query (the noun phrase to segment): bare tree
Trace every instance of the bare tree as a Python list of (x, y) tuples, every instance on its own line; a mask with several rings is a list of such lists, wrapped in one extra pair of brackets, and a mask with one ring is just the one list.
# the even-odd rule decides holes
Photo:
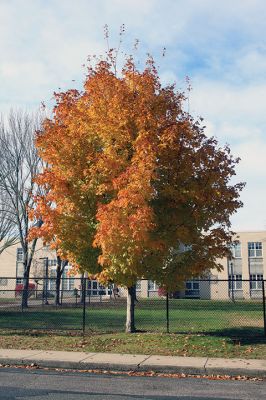
[[(8, 197), (5, 191), (0, 188), (0, 254), (7, 248), (12, 245), (17, 243), (19, 239), (16, 229), (16, 225), (15, 221), (14, 216), (11, 211), (9, 206)], [(1, 161), (0, 163), (0, 170), (1, 168)]]
[(33, 261), (31, 271), (31, 275), (38, 286), (40, 282), (42, 282), (44, 286), (43, 280), (46, 279), (52, 279), (52, 280), (55, 284), (55, 290), (54, 303), (57, 307), (58, 306), (62, 304), (60, 295), (63, 288), (61, 290), (61, 286), (63, 275), (65, 271), (66, 266), (68, 265), (68, 261), (62, 259), (57, 253), (56, 258), (56, 272), (55, 276), (49, 276), (49, 274), (45, 275), (44, 270), (43, 258), (42, 261), (35, 259)]
[[(4, 210), (8, 210), (7, 214), (6, 223), (10, 223), (12, 227), (7, 236), (6, 245), (14, 240), (18, 240), (23, 252), (24, 282), (24, 287), (22, 299), (22, 307), (28, 307), (28, 290), (30, 269), (36, 247), (37, 239), (35, 239), (29, 244), (28, 237), (29, 229), (34, 225), (39, 226), (43, 225), (41, 220), (30, 221), (29, 212), (34, 208), (34, 196), (39, 194), (40, 189), (34, 179), (38, 173), (42, 170), (42, 162), (37, 152), (35, 145), (35, 132), (40, 129), (42, 117), (39, 113), (31, 114), (24, 112), (11, 110), (6, 122), (0, 120), (0, 158), (1, 162), (0, 175), (0, 192), (3, 193), (4, 205)], [(10, 238), (13, 234), (13, 239)]]

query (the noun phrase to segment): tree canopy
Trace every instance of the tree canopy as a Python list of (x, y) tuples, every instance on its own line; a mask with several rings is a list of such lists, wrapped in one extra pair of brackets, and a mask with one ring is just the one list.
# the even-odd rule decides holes
[(38, 183), (44, 186), (48, 194), (36, 197), (37, 205), (35, 216), (42, 218), (43, 224), (41, 228), (33, 228), (30, 235), (41, 236), (60, 250), (60, 254), (78, 268), (96, 274), (103, 280), (111, 280), (128, 287), (132, 286), (138, 278), (152, 279), (169, 290), (175, 288), (178, 282), (214, 267), (219, 268), (216, 259), (228, 255), (228, 244), (232, 237), (230, 217), (242, 204), (239, 198), (243, 183), (232, 184), (231, 179), (239, 159), (232, 156), (228, 146), (220, 147), (215, 138), (206, 136), (200, 120), (196, 120), (184, 110), (185, 95), (172, 85), (162, 86), (153, 60), (149, 57), (143, 70), (138, 69), (131, 57), (127, 58), (120, 75), (112, 68), (112, 51), (106, 58), (98, 60), (94, 66), (89, 66), (83, 90), (71, 90), (55, 94), (56, 102), (52, 118), (45, 120), (36, 142), (39, 153), (48, 166), (38, 178)]

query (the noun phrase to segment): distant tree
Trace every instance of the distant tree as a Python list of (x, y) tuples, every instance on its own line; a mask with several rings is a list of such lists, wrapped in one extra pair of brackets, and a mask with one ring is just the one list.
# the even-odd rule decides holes
[[(35, 210), (35, 207), (29, 215), (33, 218), (35, 215), (35, 219), (43, 221), (43, 217), (47, 220), (43, 230), (43, 225), (39, 226), (33, 226), (30, 230), (28, 236), (28, 240), (35, 240), (41, 238), (44, 244), (49, 245), (50, 249), (54, 251), (56, 255), (56, 270), (55, 285), (56, 289), (55, 300), (55, 305), (61, 305), (60, 294), (62, 278), (66, 267), (68, 265), (67, 254), (60, 249), (60, 242), (54, 229), (55, 225), (50, 224), (47, 230), (48, 222), (48, 216), (44, 210), (43, 201), (44, 197), (46, 200), (49, 196), (49, 193), (47, 191), (45, 196), (37, 196), (35, 199), (38, 206)], [(53, 207), (51, 202), (49, 203), (48, 208)]]
[(41, 123), (41, 117), (39, 113), (31, 114), (24, 112), (11, 110), (6, 122), (0, 120), (0, 191), (4, 204), (4, 213), (1, 212), (2, 220), (6, 214), (6, 220), (11, 226), (10, 230), (5, 237), (6, 246), (12, 244), (16, 241), (20, 243), (23, 253), (24, 279), (24, 289), (22, 297), (22, 303), (23, 307), (27, 307), (28, 295), (29, 275), (37, 240), (36, 238), (29, 244), (28, 237), (29, 230), (31, 226), (41, 227), (42, 223), (41, 219), (30, 221), (29, 217), (30, 211), (34, 208), (35, 200), (35, 196), (39, 195), (40, 191), (39, 187), (35, 181), (36, 176), (42, 171), (42, 161), (37, 153), (35, 145), (35, 132), (40, 129)]
[(60, 256), (58, 254), (57, 256), (56, 275), (55, 285), (56, 289), (55, 298), (55, 305), (61, 305), (61, 300), (60, 295), (62, 278), (66, 267), (68, 265), (68, 261), (66, 260), (62, 260)]
[(48, 273), (48, 277), (47, 275), (46, 277), (44, 260), (47, 261), (43, 257), (41, 261), (35, 258), (32, 263), (31, 272), (31, 278), (35, 281), (37, 285), (40, 283), (45, 285), (44, 278), (52, 279), (52, 280), (55, 284), (55, 289), (54, 304), (57, 305), (61, 305), (61, 284), (63, 275), (65, 271), (66, 266), (68, 265), (68, 261), (66, 260), (62, 260), (60, 256), (58, 254), (56, 257), (56, 269), (55, 278), (52, 274), (52, 277), (49, 270)]
[[(19, 241), (18, 235), (16, 229), (16, 223), (13, 215), (10, 209), (7, 194), (0, 188), (0, 254), (7, 248)], [(0, 162), (0, 169), (1, 167), (1, 160)]]
[[(89, 67), (83, 91), (71, 90), (57, 94), (53, 117), (44, 122), (42, 131), (37, 138), (37, 146), (41, 156), (48, 166), (38, 179), (38, 183), (49, 189), (49, 195), (38, 199), (37, 217), (45, 221), (38, 234), (56, 233), (61, 251), (77, 268), (98, 274), (102, 282), (110, 280), (128, 288), (128, 301), (126, 331), (132, 333), (135, 329), (134, 318), (135, 284), (138, 278), (154, 279), (166, 291), (174, 291), (180, 281), (214, 267), (219, 268), (216, 259), (228, 254), (228, 244), (232, 237), (230, 217), (242, 204), (239, 198), (243, 183), (233, 185), (230, 181), (235, 172), (235, 166), (240, 160), (231, 156), (229, 147), (220, 147), (215, 138), (206, 136), (200, 121), (195, 120), (183, 110), (184, 94), (177, 91), (173, 85), (162, 87), (153, 59), (149, 58), (143, 71), (138, 70), (132, 58), (127, 58), (119, 76), (116, 72), (116, 51), (111, 49), (106, 58)], [(180, 251), (185, 244), (185, 251)]]

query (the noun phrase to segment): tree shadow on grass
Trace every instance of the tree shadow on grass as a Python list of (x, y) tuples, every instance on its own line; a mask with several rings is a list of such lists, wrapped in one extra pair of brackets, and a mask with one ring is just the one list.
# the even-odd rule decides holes
[(247, 344), (253, 345), (258, 344), (266, 344), (266, 337), (265, 337), (263, 328), (253, 327), (238, 327), (236, 328), (227, 328), (213, 332), (209, 333), (209, 336), (222, 337), (226, 337), (232, 340), (233, 342), (238, 343), (242, 345)]
[(232, 327), (228, 328), (218, 329), (214, 331), (199, 332), (191, 331), (183, 332), (185, 331), (175, 331), (174, 334), (188, 334), (192, 335), (199, 334), (203, 336), (210, 337), (225, 338), (230, 340), (234, 343), (243, 345), (246, 344), (254, 345), (257, 344), (266, 344), (266, 339), (263, 328), (253, 327)]
[(5, 337), (13, 337), (14, 335), (18, 336), (41, 337), (53, 336), (53, 335), (65, 337), (78, 337), (82, 338), (84, 336), (80, 329), (75, 331), (73, 330), (68, 330), (62, 331), (58, 330), (46, 329), (24, 329), (20, 330), (15, 328), (9, 329), (8, 327), (7, 330), (3, 329), (4, 330), (0, 329), (0, 336)]

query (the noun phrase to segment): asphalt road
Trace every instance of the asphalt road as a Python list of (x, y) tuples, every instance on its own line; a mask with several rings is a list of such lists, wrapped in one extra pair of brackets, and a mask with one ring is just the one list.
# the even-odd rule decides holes
[(174, 399), (187, 400), (206, 400), (243, 399), (253, 400), (265, 398), (266, 390), (266, 381), (215, 381), (203, 379), (185, 378), (180, 379), (174, 378), (152, 377), (134, 377), (118, 375), (80, 373), (78, 372), (67, 372), (40, 370), (32, 370), (5, 368), (0, 368), (0, 400), (18, 400), (22, 399), (43, 400), (81, 400), (85, 399), (96, 400), (102, 399), (107, 400), (122, 400), (126, 399), (131, 400), (145, 399), (156, 400), (170, 400)]

